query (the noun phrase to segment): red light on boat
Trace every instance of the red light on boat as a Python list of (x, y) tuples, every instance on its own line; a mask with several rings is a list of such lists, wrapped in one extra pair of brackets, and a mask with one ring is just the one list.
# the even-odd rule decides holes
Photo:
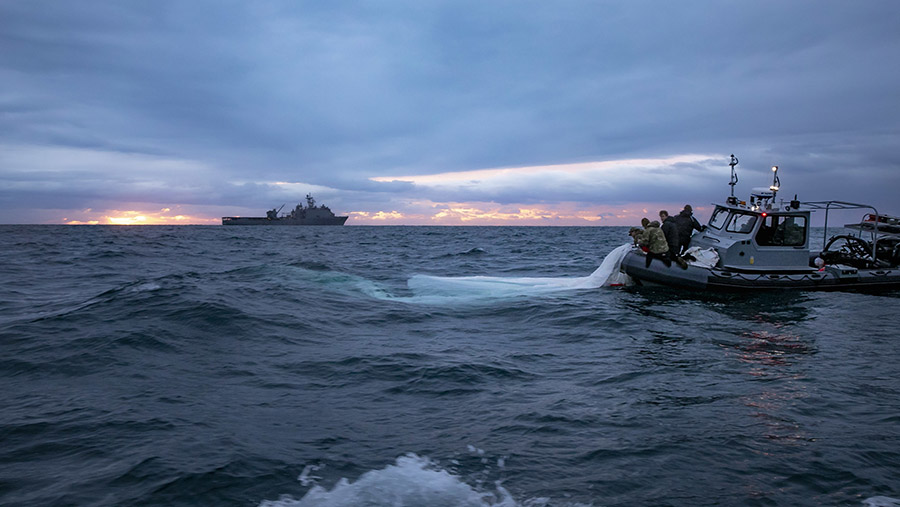
[(762, 218), (763, 217), (765, 217), (768, 215), (766, 214), (768, 213), (765, 212), (761, 213)]

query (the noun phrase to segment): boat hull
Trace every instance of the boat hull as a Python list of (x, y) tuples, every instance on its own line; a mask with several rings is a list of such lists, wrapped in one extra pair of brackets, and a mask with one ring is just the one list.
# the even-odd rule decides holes
[(636, 249), (624, 256), (620, 269), (640, 285), (660, 285), (694, 290), (732, 291), (791, 290), (841, 290), (870, 289), (900, 289), (900, 269), (895, 268), (873, 269), (859, 269), (846, 266), (829, 266), (820, 271), (814, 270), (791, 272), (754, 272), (730, 270), (690, 265), (684, 270), (674, 263), (669, 268), (656, 258), (647, 267), (646, 255)]
[(348, 218), (347, 216), (336, 216), (332, 217), (300, 218), (281, 218), (271, 219), (264, 217), (222, 217), (222, 225), (240, 225), (263, 226), (318, 226), (325, 225), (340, 226), (344, 224)]

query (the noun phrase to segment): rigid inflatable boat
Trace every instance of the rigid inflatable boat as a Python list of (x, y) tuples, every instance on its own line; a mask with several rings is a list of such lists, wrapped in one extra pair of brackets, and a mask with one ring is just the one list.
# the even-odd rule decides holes
[[(753, 189), (749, 202), (736, 199), (734, 195), (737, 159), (732, 155), (731, 195), (724, 203), (716, 204), (708, 223), (692, 237), (684, 258), (689, 262), (685, 270), (674, 263), (669, 266), (655, 258), (647, 266), (645, 253), (637, 246), (623, 257), (620, 269), (639, 285), (662, 285), (696, 290), (753, 291), (776, 289), (822, 290), (865, 289), (900, 289), (900, 218), (879, 213), (872, 205), (840, 201), (799, 202), (796, 197), (788, 203), (775, 204), (775, 198), (780, 185), (777, 166), (773, 168), (773, 183), (770, 187)], [(848, 233), (827, 238), (829, 214), (836, 210), (866, 210), (858, 223), (845, 224)], [(810, 251), (811, 215), (815, 212), (825, 212), (825, 233), (822, 251)]]

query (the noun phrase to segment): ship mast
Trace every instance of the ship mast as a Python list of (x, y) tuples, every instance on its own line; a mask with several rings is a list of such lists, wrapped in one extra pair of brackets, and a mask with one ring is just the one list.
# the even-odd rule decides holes
[(737, 199), (734, 194), (735, 186), (738, 182), (738, 178), (735, 170), (735, 166), (738, 165), (739, 161), (732, 153), (730, 162), (731, 172), (731, 177), (729, 185), (731, 186), (731, 194), (727, 201), (730, 204), (734, 205), (737, 203)]

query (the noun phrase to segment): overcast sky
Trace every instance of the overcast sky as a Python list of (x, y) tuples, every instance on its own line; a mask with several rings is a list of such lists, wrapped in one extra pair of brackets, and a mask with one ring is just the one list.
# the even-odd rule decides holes
[(394, 224), (624, 225), (665, 207), (676, 210), (691, 202), (701, 218), (729, 193), (728, 155), (740, 157), (738, 194), (770, 184), (770, 166), (779, 164), (784, 198), (798, 192), (801, 200), (837, 199), (870, 202), (884, 212), (900, 214), (900, 3), (896, 1), (518, 1), (261, 1), (199, 0), (109, 1), (7, 0), (0, 2), (0, 223), (219, 223), (222, 215), (262, 216), (267, 208), (300, 202), (308, 192), (339, 214), (351, 214), (347, 225)]

